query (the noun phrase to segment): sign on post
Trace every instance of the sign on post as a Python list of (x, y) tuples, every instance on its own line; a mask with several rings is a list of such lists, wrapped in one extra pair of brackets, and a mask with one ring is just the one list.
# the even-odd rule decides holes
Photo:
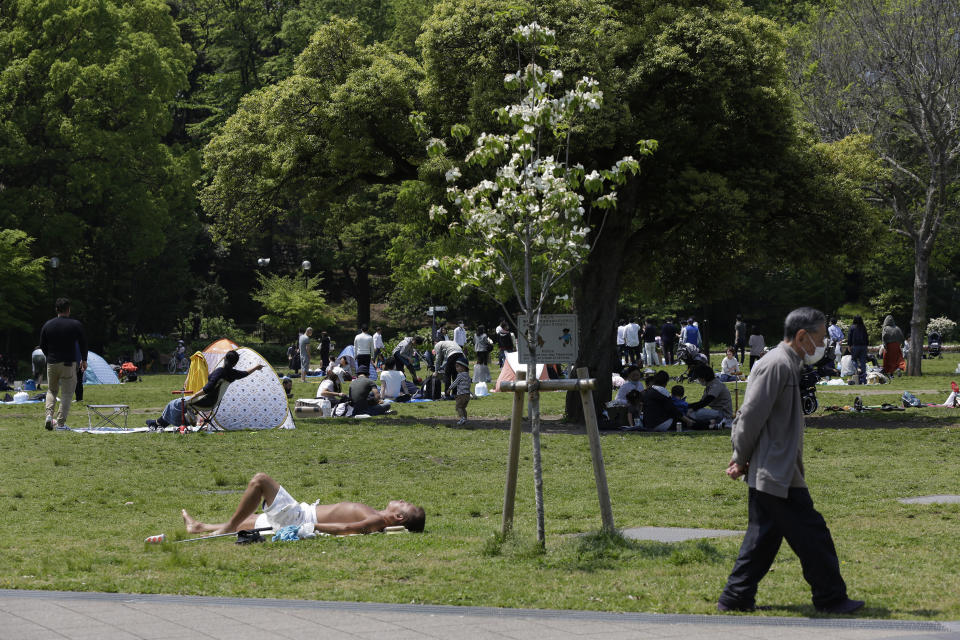
[[(577, 314), (551, 314), (540, 316), (539, 333), (537, 337), (537, 362), (541, 364), (548, 364), (571, 363), (576, 361), (578, 353), (578, 337)], [(529, 353), (525, 333), (525, 316), (521, 315), (517, 317), (518, 337), (518, 359), (521, 364), (529, 364)]]

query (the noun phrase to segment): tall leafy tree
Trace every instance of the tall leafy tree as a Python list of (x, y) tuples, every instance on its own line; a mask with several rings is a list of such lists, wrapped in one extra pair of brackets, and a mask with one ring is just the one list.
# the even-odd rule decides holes
[(379, 45), (364, 45), (365, 33), (358, 22), (335, 19), (314, 34), (309, 45), (298, 58), (294, 74), (278, 84), (251, 94), (208, 146), (204, 155), (212, 178), (200, 195), (205, 209), (212, 216), (216, 235), (228, 242), (253, 243), (276, 222), (296, 221), (310, 243), (316, 237), (334, 254), (334, 261), (350, 274), (358, 304), (358, 322), (369, 321), (371, 273), (387, 269), (382, 257), (394, 232), (393, 211), (402, 182), (418, 178), (414, 159), (421, 154), (415, 133), (407, 121), (408, 114), (419, 106), (416, 88), (423, 75), (415, 60)]
[[(601, 111), (571, 131), (573, 162), (581, 162), (589, 172), (633, 152), (638, 139), (652, 138), (659, 141), (655, 163), (618, 190), (618, 208), (601, 223), (600, 215), (589, 220), (596, 246), (572, 277), (573, 299), (581, 320), (580, 365), (589, 367), (603, 385), (609, 380), (614, 354), (615, 306), (622, 288), (649, 280), (662, 287), (678, 282), (694, 291), (721, 288), (724, 277), (754, 265), (777, 265), (801, 258), (820, 229), (838, 223), (847, 200), (838, 201), (830, 195), (845, 192), (845, 185), (830, 180), (837, 170), (830, 156), (811, 151), (811, 142), (800, 135), (787, 82), (783, 40), (775, 23), (755, 15), (736, 2), (608, 2), (589, 0), (519, 3), (491, 0), (444, 0), (438, 3), (421, 39), (426, 77), (424, 94), (428, 113), (436, 129), (444, 131), (466, 114), (470, 129), (497, 131), (490, 113), (505, 96), (498, 78), (517, 69), (516, 54), (502, 43), (518, 13), (556, 29), (558, 46), (550, 61), (575, 78), (600, 69), (597, 79), (607, 90)], [(568, 401), (568, 414), (577, 416), (580, 407)]]
[[(960, 53), (956, 38), (960, 28), (960, 2), (909, 0), (843, 0), (831, 11), (822, 13), (812, 27), (807, 46), (797, 54), (798, 82), (809, 115), (826, 140), (839, 140), (852, 135), (865, 135), (888, 169), (864, 185), (870, 198), (888, 208), (890, 231), (906, 238), (913, 248), (913, 293), (910, 335), (912, 344), (921, 345), (926, 325), (930, 262), (943, 228), (958, 221), (956, 185), (960, 179)], [(922, 359), (915, 357), (908, 359), (908, 375), (921, 375)]]
[[(189, 154), (182, 155), (163, 142), (171, 126), (171, 102), (183, 88), (194, 55), (181, 42), (166, 4), (161, 0), (7, 0), (0, 10), (0, 183), (0, 227), (20, 228), (36, 239), (36, 252), (61, 258), (60, 278), (84, 298), (89, 297), (88, 320), (94, 334), (115, 325), (117, 314), (130, 305), (147, 306), (148, 287), (136, 288), (125, 275), (146, 260), (155, 263), (167, 248), (167, 240), (190, 223), (186, 216), (197, 163)], [(163, 264), (152, 270), (150, 279), (163, 281)]]

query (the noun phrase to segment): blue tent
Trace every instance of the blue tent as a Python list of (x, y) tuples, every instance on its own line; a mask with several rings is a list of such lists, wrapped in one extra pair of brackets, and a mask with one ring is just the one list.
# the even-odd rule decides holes
[(87, 364), (87, 368), (84, 375), (84, 385), (107, 384), (120, 384), (118, 377), (111, 367), (102, 357), (91, 351), (88, 351)]

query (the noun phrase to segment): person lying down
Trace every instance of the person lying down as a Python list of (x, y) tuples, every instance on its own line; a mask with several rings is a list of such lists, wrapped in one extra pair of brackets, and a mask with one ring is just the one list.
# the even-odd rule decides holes
[[(234, 514), (228, 521), (217, 524), (204, 523), (194, 519), (184, 508), (181, 512), (188, 533), (194, 534), (207, 533), (216, 534), (233, 533), (239, 530), (270, 527), (276, 531), (294, 524), (304, 534), (322, 533), (334, 535), (363, 534), (383, 531), (388, 526), (403, 526), (412, 532), (423, 532), (426, 514), (422, 508), (401, 500), (390, 501), (383, 510), (377, 510), (365, 504), (350, 502), (323, 505), (318, 502), (313, 504), (299, 503), (278, 483), (266, 473), (261, 472), (254, 475), (247, 487)], [(257, 515), (256, 510), (262, 506), (263, 512)]]

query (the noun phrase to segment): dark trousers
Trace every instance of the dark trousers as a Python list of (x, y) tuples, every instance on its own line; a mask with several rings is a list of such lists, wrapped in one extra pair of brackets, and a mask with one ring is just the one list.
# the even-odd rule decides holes
[(761, 356), (758, 356), (750, 355), (749, 360), (749, 365), (751, 370), (752, 370), (755, 363), (759, 360)]
[(456, 362), (456, 357), (461, 354), (455, 354), (447, 358), (443, 368), (442, 375), (444, 386), (444, 393), (448, 393), (452, 381), (457, 377)]
[(402, 371), (404, 366), (410, 371), (413, 381), (419, 380), (418, 379), (417, 371), (414, 367), (411, 361), (406, 358), (398, 353), (394, 353), (393, 356), (398, 364), (397, 369)]
[(671, 365), (675, 364), (675, 358), (674, 353), (675, 347), (675, 343), (671, 342), (669, 343), (663, 341), (662, 346), (664, 356), (664, 360), (666, 365)]
[(739, 362), (744, 364), (745, 360), (745, 345), (741, 343), (737, 343), (735, 346), (735, 353), (739, 354)]
[(356, 356), (357, 369), (358, 373), (365, 372), (367, 376), (373, 378), (373, 373), (370, 369), (371, 359), (371, 354), (361, 354)]
[(640, 358), (640, 349), (639, 345), (635, 346), (624, 346), (625, 353), (628, 359), (629, 364), (636, 364)]
[(851, 355), (856, 364), (859, 375), (859, 384), (866, 384), (866, 378), (867, 346), (851, 346)]
[(819, 608), (832, 606), (847, 598), (846, 587), (839, 570), (839, 562), (831, 535), (822, 516), (815, 509), (807, 488), (790, 488), (786, 499), (750, 488), (748, 501), (749, 523), (735, 564), (719, 601), (731, 607), (754, 607), (758, 584), (769, 570), (784, 538), (800, 560), (804, 577), (811, 586), (813, 605)]

